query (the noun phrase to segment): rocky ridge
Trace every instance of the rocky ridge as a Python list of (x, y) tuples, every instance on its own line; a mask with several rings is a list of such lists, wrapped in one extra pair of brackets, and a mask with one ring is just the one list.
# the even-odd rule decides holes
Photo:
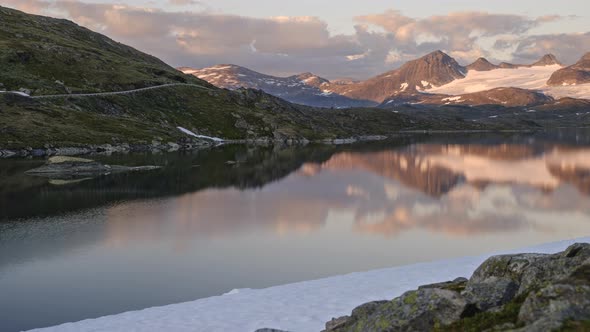
[(458, 64), (456, 60), (441, 51), (435, 51), (418, 59), (408, 62), (398, 69), (391, 71), (365, 81), (348, 85), (331, 85), (327, 88), (332, 92), (356, 99), (366, 99), (381, 103), (387, 98), (395, 95), (413, 91), (426, 90), (432, 87), (443, 85), (457, 79), (464, 78), (466, 73), (466, 68)]
[(573, 65), (566, 67), (556, 71), (550, 78), (547, 83), (548, 85), (555, 86), (559, 86), (576, 85), (581, 84), (590, 83), (590, 53), (586, 53), (578, 62)]
[(555, 254), (523, 254), (494, 256), (485, 261), (474, 273), (470, 279), (460, 278), (452, 281), (422, 286), (390, 301), (380, 301), (363, 304), (352, 311), (351, 315), (333, 319), (326, 323), (326, 332), (365, 331), (519, 331), (587, 331), (590, 327), (590, 244), (580, 243), (571, 246), (563, 252)]

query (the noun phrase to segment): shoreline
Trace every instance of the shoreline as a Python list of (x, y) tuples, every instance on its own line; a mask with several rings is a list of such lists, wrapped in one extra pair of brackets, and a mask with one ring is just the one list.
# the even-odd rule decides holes
[(200, 299), (194, 301), (144, 309), (38, 329), (30, 331), (126, 331), (135, 329), (145, 331), (173, 330), (178, 331), (255, 331), (262, 328), (282, 329), (288, 331), (319, 331), (323, 329), (326, 322), (333, 318), (349, 314), (351, 310), (363, 303), (397, 297), (407, 290), (414, 289), (421, 285), (449, 280), (459, 277), (469, 277), (478, 266), (489, 257), (501, 254), (530, 253), (555, 253), (566, 249), (569, 245), (579, 242), (590, 242), (590, 236), (541, 244), (525, 248), (505, 250), (479, 256), (469, 256), (348, 274), (261, 289), (240, 289), (231, 291), (223, 295)]
[(247, 139), (231, 139), (218, 141), (205, 139), (195, 140), (188, 142), (168, 142), (154, 141), (150, 144), (132, 144), (128, 143), (110, 144), (82, 144), (78, 146), (57, 146), (47, 143), (40, 147), (8, 148), (0, 147), (0, 159), (35, 157), (48, 157), (57, 155), (70, 156), (121, 153), (146, 152), (162, 152), (191, 151), (231, 144), (272, 145), (283, 145), (290, 146), (299, 145), (304, 146), (310, 144), (343, 145), (365, 142), (371, 142), (382, 141), (410, 135), (464, 134), (491, 133), (532, 133), (546, 131), (546, 129), (535, 130), (531, 129), (514, 130), (404, 130), (393, 133), (388, 136), (382, 135), (369, 135), (330, 139), (310, 140), (304, 138), (282, 139), (272, 139), (267, 137)]

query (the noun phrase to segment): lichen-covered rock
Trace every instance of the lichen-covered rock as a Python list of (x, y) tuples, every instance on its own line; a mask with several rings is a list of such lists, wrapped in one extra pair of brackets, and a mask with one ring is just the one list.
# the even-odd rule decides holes
[(431, 284), (419, 286), (419, 288), (417, 289), (435, 288), (451, 290), (456, 291), (460, 291), (464, 290), (467, 284), (468, 280), (468, 279), (461, 277), (459, 277), (452, 281), (449, 281)]
[(547, 255), (528, 268), (522, 275), (520, 282), (520, 286), (518, 294), (522, 294), (536, 288), (540, 285), (546, 284), (552, 282), (558, 281), (569, 276), (587, 260), (590, 259), (590, 245), (578, 243), (569, 247), (563, 252), (552, 255)]
[(505, 255), (492, 257), (485, 261), (474, 273), (462, 294), (469, 303), (475, 304), (480, 311), (486, 311), (490, 309), (497, 308), (509, 302), (516, 296), (537, 290), (549, 283), (556, 282), (567, 277), (581, 265), (585, 260), (590, 259), (590, 246), (586, 244), (574, 244), (561, 253), (551, 255), (531, 254)]
[(469, 282), (462, 294), (469, 303), (475, 304), (478, 310), (483, 311), (503, 305), (513, 299), (519, 288), (519, 286), (516, 282), (509, 278), (501, 278), (492, 276), (481, 282)]
[(457, 292), (449, 290), (436, 288), (425, 288), (414, 291), (410, 291), (391, 301), (374, 303), (358, 307), (347, 321), (335, 328), (325, 330), (335, 332), (362, 331), (370, 332), (389, 331), (426, 331), (431, 330), (436, 326), (447, 325), (460, 319), (467, 310), (468, 304)]
[(549, 256), (550, 255), (536, 254), (519, 254), (517, 255), (502, 255), (490, 257), (476, 269), (469, 281), (469, 283), (479, 283), (484, 282), (490, 278), (509, 279), (519, 284), (523, 274), (529, 267), (531, 265), (540, 260)]
[(567, 321), (578, 321), (590, 319), (590, 285), (555, 284), (544, 288), (537, 292), (533, 292), (525, 301), (521, 308), (518, 318), (520, 322), (526, 324), (522, 331), (550, 331), (559, 328)]
[(421, 286), (418, 290), (407, 292), (400, 297), (388, 302), (371, 302), (356, 308), (351, 315), (335, 319), (326, 325), (326, 331), (336, 332), (359, 331), (473, 331), (535, 331), (568, 330), (583, 331), (590, 330), (590, 243), (573, 244), (563, 252), (551, 255), (543, 254), (524, 254), (495, 256), (487, 260), (477, 269), (469, 280), (459, 278), (451, 281)]

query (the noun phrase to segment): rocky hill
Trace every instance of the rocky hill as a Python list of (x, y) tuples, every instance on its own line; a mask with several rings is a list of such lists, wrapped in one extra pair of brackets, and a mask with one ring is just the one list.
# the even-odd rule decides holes
[(329, 86), (330, 91), (352, 98), (359, 99), (366, 99), (381, 103), (389, 97), (399, 94), (406, 93), (411, 91), (426, 90), (434, 86), (442, 85), (464, 77), (467, 70), (460, 65), (452, 58), (443, 52), (439, 51), (435, 51), (419, 59), (408, 62), (398, 69), (383, 74), (365, 81), (349, 85)]
[(541, 254), (524, 254), (489, 257), (473, 274), (470, 279), (458, 278), (456, 280), (421, 286), (416, 290), (409, 291), (390, 301), (378, 301), (364, 304), (353, 310), (351, 315), (334, 319), (326, 324), (326, 332), (342, 332), (355, 331), (374, 332), (399, 331), (588, 331), (590, 327), (590, 244), (574, 244), (563, 252), (551, 255)]
[(482, 57), (481, 57), (471, 64), (467, 66), (466, 65), (467, 70), (484, 71), (488, 71), (499, 68), (500, 67), (491, 63), (486, 59)]
[(264, 74), (242, 67), (235, 65), (218, 65), (212, 67), (197, 69), (186, 67), (179, 68), (183, 73), (193, 75), (210, 83), (218, 87), (234, 90), (240, 88), (249, 88), (262, 90), (270, 94), (294, 103), (311, 106), (335, 108), (369, 106), (374, 106), (376, 103), (366, 100), (358, 100), (349, 98), (341, 95), (326, 91), (330, 83), (328, 80), (311, 73), (306, 73), (285, 77), (278, 77)]
[(555, 86), (580, 85), (581, 84), (590, 83), (590, 53), (587, 53), (575, 64), (564, 68), (557, 71), (551, 76), (547, 83), (548, 85)]

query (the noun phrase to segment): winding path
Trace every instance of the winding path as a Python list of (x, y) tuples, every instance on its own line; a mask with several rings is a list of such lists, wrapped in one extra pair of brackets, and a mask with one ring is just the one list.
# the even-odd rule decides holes
[(181, 83), (170, 83), (166, 84), (148, 87), (130, 90), (110, 92), (93, 93), (77, 94), (67, 94), (49, 95), (29, 96), (23, 93), (11, 91), (7, 91), (3, 93), (10, 93), (17, 94), (29, 97), (33, 99), (42, 99), (65, 98), (74, 98), (85, 97), (102, 96), (119, 95), (130, 94), (163, 88), (175, 86), (188, 86), (210, 91), (214, 91), (215, 90), (199, 85), (195, 84)]

